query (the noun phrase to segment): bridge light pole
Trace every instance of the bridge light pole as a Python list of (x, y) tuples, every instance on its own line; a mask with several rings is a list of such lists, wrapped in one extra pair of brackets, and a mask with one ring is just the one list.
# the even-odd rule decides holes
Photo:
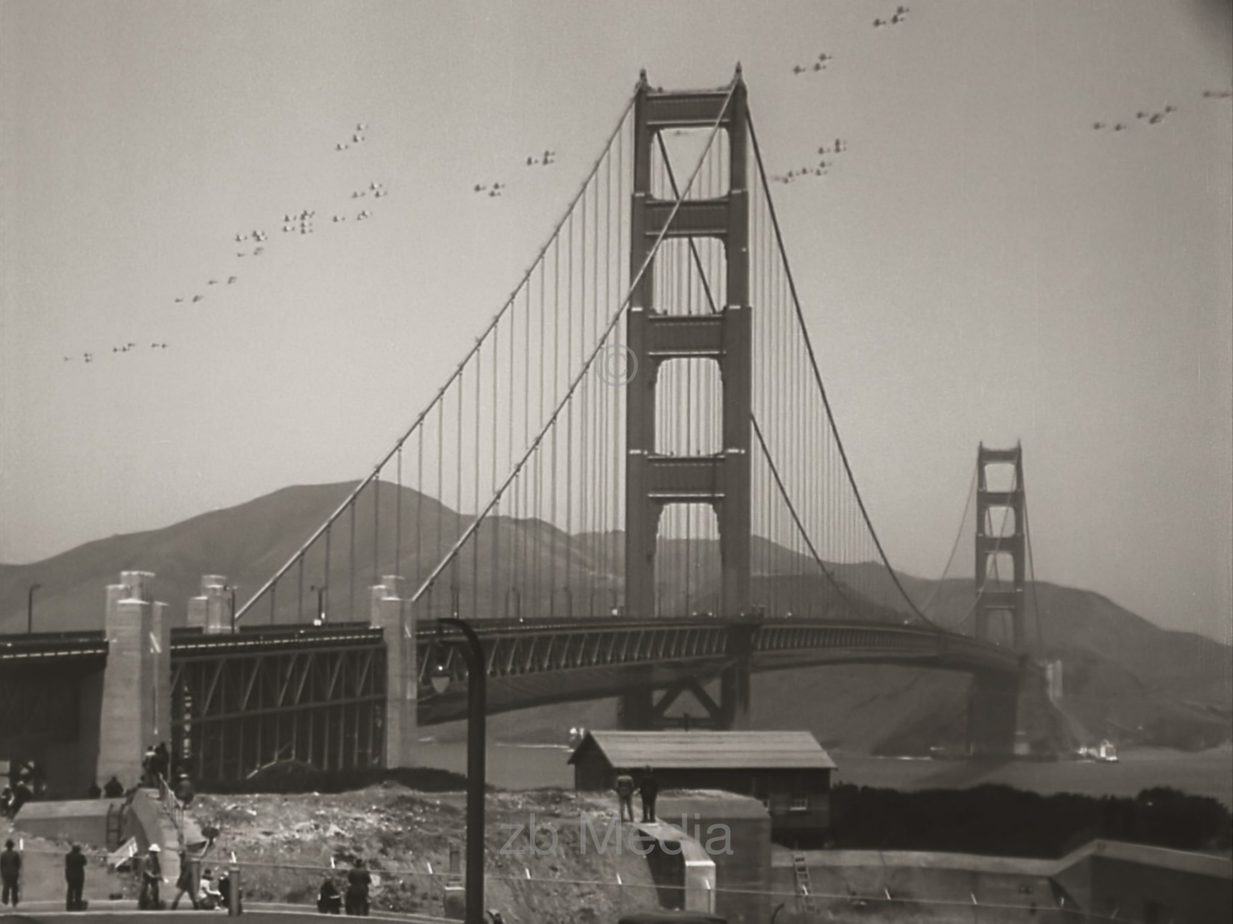
[[(463, 648), (468, 674), (467, 770), (465, 924), (484, 924), (484, 838), (486, 731), (486, 666), (482, 643), (470, 625), (462, 619), (450, 617), (437, 620), (439, 632), (445, 625), (457, 628), (464, 636), (467, 644)], [(450, 684), (450, 675), (443, 660), (436, 664), (430, 674), (430, 683), (438, 694), (444, 693)]]
[(40, 583), (33, 583), (28, 589), (27, 624), (27, 634), (32, 634), (33, 607), (33, 600), (35, 592), (42, 587)]

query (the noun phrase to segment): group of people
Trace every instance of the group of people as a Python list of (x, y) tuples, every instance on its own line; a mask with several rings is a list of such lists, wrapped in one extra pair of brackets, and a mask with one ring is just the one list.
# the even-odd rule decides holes
[(369, 916), (369, 894), (372, 882), (372, 878), (362, 858), (355, 858), (352, 869), (347, 872), (347, 883), (345, 892), (340, 893), (332, 877), (326, 877), (322, 883), (317, 898), (317, 910), (323, 914), (340, 914), (344, 908), (347, 915), (360, 916)]
[(95, 783), (91, 783), (87, 790), (87, 794), (88, 798), (95, 799), (102, 797), (113, 799), (122, 797), (127, 793), (123, 785), (114, 774), (113, 774), (101, 788)]
[(33, 762), (27, 762), (11, 769), (9, 778), (10, 782), (0, 790), (0, 817), (14, 818), (23, 805), (42, 794), (44, 779), (42, 768)]
[(6, 785), (0, 792), (0, 817), (13, 818), (24, 804), (34, 798), (33, 789), (26, 780), (20, 778), (11, 785)]
[(637, 782), (628, 771), (620, 770), (615, 781), (615, 789), (619, 800), (621, 821), (635, 821), (632, 798), (636, 791), (640, 796), (642, 805), (642, 823), (648, 823), (656, 821), (655, 805), (660, 786), (654, 775), (651, 767), (647, 766), (640, 774)]
[[(231, 900), (231, 881), (225, 871), (216, 880), (210, 868), (205, 869), (198, 880), (194, 872), (194, 864), (185, 851), (180, 851), (180, 874), (176, 882), (177, 892), (171, 905), (172, 910), (177, 910), (180, 902), (187, 895), (193, 908), (209, 910), (228, 907)], [(138, 865), (141, 882), (137, 907), (142, 910), (153, 910), (166, 907), (160, 896), (162, 877), (161, 850), (158, 844), (151, 844)], [(65, 907), (67, 911), (79, 911), (87, 909), (83, 895), (88, 859), (78, 844), (73, 844), (64, 858), (64, 873), (66, 886)], [(11, 837), (0, 854), (0, 897), (3, 905), (17, 907), (21, 897), (22, 857)]]
[[(23, 861), (21, 853), (17, 849), (12, 838), (6, 840), (4, 850), (0, 852), (0, 907), (6, 906), (17, 907), (21, 897), (21, 882)], [(78, 844), (73, 844), (65, 857), (66, 911), (86, 910), (83, 894), (87, 859)]]
[[(196, 872), (200, 858), (194, 859), (181, 849), (179, 855), (180, 871), (176, 881), (176, 893), (170, 906), (172, 910), (178, 910), (181, 901), (186, 897), (194, 910), (228, 909), (233, 898), (230, 874), (224, 870), (216, 877), (211, 868), (202, 869), (199, 877)], [(141, 889), (138, 900), (138, 909), (156, 909), (164, 907), (160, 894), (160, 887), (162, 882), (161, 851), (157, 844), (151, 844), (141, 864)], [(238, 902), (240, 895), (234, 896)]]

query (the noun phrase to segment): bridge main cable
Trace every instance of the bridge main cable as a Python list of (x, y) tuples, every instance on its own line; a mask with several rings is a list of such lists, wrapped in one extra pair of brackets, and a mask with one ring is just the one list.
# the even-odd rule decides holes
[[(329, 530), (342, 515), (350, 510), (354, 516), (355, 505), (364, 490), (378, 481), (381, 471), (397, 456), (398, 485), (401, 490), (401, 453), (408, 440), (423, 427), (432, 412), (439, 409), (451, 387), (460, 381), (468, 364), (478, 355), (508, 313), (514, 308), (519, 294), (527, 288), (536, 270), (542, 266), (549, 251), (557, 241), (608, 155), (626, 123), (633, 108), (635, 98), (631, 95), (580, 186), (527, 269), (502, 306), (435, 394), (393, 445), (315, 531), (297, 549), (287, 560), (235, 613), (237, 623), (245, 617), (259, 599), (270, 593), (272, 619), (274, 615), (273, 592), (280, 580), (298, 563), (302, 569), (306, 552), (325, 536), (327, 568), (329, 556)], [(401, 551), (401, 517), (396, 522), (396, 562)], [(419, 456), (419, 468), (422, 476), (423, 462), (421, 444)], [(421, 523), (417, 515), (417, 539)], [(352, 548), (354, 544), (354, 524), (352, 530)], [(379, 539), (374, 545), (374, 555), (379, 544)], [(377, 526), (374, 513), (374, 533)]]
[(794, 277), (788, 260), (778, 217), (770, 192), (765, 167), (752, 116), (747, 112), (747, 123), (761, 185), (764, 193), (777, 247), (782, 263), (800, 335), (803, 339), (810, 367), (842, 464), (865, 526), (893, 583), (915, 617), (941, 631), (945, 631), (922, 612), (907, 592), (890, 562), (869, 516), (864, 500), (856, 483), (845, 447), (839, 433), (817, 362), (816, 354), (806, 326)]

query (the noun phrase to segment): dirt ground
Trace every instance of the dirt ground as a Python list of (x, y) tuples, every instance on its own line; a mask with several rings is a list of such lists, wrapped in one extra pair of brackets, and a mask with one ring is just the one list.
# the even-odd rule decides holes
[[(221, 832), (213, 855), (204, 864), (222, 864), (233, 850), (243, 867), (244, 893), (251, 901), (313, 902), (324, 877), (332, 876), (341, 890), (354, 860), (361, 857), (373, 874), (372, 905), (374, 909), (442, 914), (452, 850), (460, 870), (466, 832), (463, 793), (423, 793), (389, 782), (346, 793), (281, 795), (267, 794), (200, 795), (191, 808), (199, 824), (217, 826)], [(486, 808), (486, 906), (501, 911), (508, 924), (548, 924), (615, 920), (621, 911), (658, 905), (644, 857), (624, 847), (623, 831), (611, 820), (615, 806), (611, 798), (595, 798), (557, 790), (488, 793)]]

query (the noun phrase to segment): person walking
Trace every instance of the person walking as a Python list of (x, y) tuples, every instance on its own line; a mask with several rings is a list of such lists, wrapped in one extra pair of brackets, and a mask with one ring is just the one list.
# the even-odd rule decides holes
[(87, 860), (81, 851), (80, 845), (74, 843), (65, 857), (66, 911), (75, 911), (84, 910), (83, 891)]
[(653, 774), (651, 767), (647, 765), (640, 780), (639, 790), (641, 798), (643, 813), (642, 821), (646, 823), (656, 821), (655, 805), (659, 789), (659, 785)]
[(345, 897), (346, 914), (357, 916), (368, 916), (369, 910), (369, 891), (371, 884), (371, 874), (366, 870), (363, 858), (357, 858), (347, 876), (348, 884)]
[(160, 848), (158, 844), (151, 844), (148, 849), (147, 855), (142, 864), (142, 883), (138, 901), (138, 908), (156, 910), (160, 908), (160, 887), (162, 879), (160, 857)]
[[(622, 822), (627, 820), (631, 822), (635, 821), (632, 803), (632, 797), (635, 790), (635, 785), (632, 776), (623, 770), (617, 777), (615, 783), (615, 789), (619, 799), (620, 817)], [(628, 812), (628, 820), (626, 816)]]
[(195, 911), (199, 906), (197, 896), (197, 886), (193, 872), (193, 864), (184, 850), (179, 852), (180, 871), (176, 883), (176, 894), (171, 905), (171, 910), (177, 910), (179, 902), (183, 896), (187, 895)]
[(5, 848), (0, 854), (0, 906), (10, 905), (16, 909), (20, 896), (20, 882), (22, 866), (22, 856), (15, 849), (15, 844), (11, 838), (5, 841)]

